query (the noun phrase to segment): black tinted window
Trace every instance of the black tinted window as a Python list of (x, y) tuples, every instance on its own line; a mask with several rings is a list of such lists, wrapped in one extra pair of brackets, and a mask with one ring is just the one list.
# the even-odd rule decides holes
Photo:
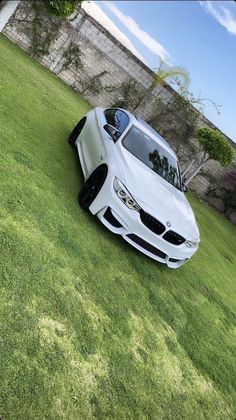
[(136, 126), (132, 126), (122, 141), (123, 146), (137, 158), (140, 160), (168, 182), (177, 188), (181, 190), (181, 180), (179, 170), (178, 163), (175, 157), (170, 154), (170, 153), (154, 140)]
[(129, 119), (128, 115), (124, 112), (118, 109), (107, 109), (105, 112), (105, 116), (108, 124), (112, 125), (114, 127), (122, 134), (123, 132), (127, 127), (129, 123)]

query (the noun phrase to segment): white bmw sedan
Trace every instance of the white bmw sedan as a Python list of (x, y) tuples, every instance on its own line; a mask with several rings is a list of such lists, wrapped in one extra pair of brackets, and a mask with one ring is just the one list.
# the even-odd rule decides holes
[(200, 239), (197, 224), (192, 210), (184, 194), (185, 188), (182, 181), (177, 157), (168, 143), (154, 130), (147, 123), (123, 109), (105, 109), (98, 107), (91, 111), (78, 123), (69, 136), (68, 142), (77, 148), (85, 180), (83, 187), (79, 194), (79, 203), (82, 208), (97, 216), (106, 227), (113, 232), (120, 235), (135, 248), (152, 258), (172, 268), (178, 268), (188, 261), (197, 250)]

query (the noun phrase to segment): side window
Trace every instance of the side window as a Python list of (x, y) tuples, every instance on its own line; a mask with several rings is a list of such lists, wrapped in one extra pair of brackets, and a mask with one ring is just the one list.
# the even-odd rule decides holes
[(105, 116), (108, 124), (112, 125), (114, 127), (122, 134), (123, 132), (127, 127), (129, 123), (129, 119), (128, 115), (124, 112), (118, 109), (109, 109), (105, 110)]

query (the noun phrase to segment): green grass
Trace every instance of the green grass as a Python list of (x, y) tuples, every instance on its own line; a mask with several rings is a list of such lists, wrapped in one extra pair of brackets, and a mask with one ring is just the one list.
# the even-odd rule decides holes
[(139, 253), (103, 227), (95, 218), (81, 211), (77, 202), (77, 194), (81, 186), (82, 178), (76, 155), (66, 142), (69, 131), (88, 109), (89, 105), (67, 86), (1, 35), (0, 40), (0, 106), (1, 178), (0, 203), (1, 247), (0, 270), (0, 415), (5, 419), (105, 419), (235, 419), (236, 377), (235, 345), (236, 341), (235, 297), (236, 287), (236, 228), (212, 209), (189, 193), (199, 224), (202, 241), (199, 251), (187, 265), (178, 270), (171, 270)]

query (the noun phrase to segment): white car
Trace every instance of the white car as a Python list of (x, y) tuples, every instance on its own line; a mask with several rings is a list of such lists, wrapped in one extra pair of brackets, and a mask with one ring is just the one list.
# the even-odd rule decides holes
[(84, 186), (79, 194), (79, 203), (82, 208), (97, 216), (106, 227), (113, 232), (120, 235), (133, 246), (148, 256), (172, 268), (178, 268), (188, 261), (197, 250), (200, 241), (198, 227), (192, 210), (184, 194), (186, 189), (182, 181), (177, 157), (168, 143), (147, 123), (123, 109), (112, 108), (106, 109), (98, 107), (88, 113), (75, 127), (69, 137), (68, 142), (77, 148), (85, 180)]

